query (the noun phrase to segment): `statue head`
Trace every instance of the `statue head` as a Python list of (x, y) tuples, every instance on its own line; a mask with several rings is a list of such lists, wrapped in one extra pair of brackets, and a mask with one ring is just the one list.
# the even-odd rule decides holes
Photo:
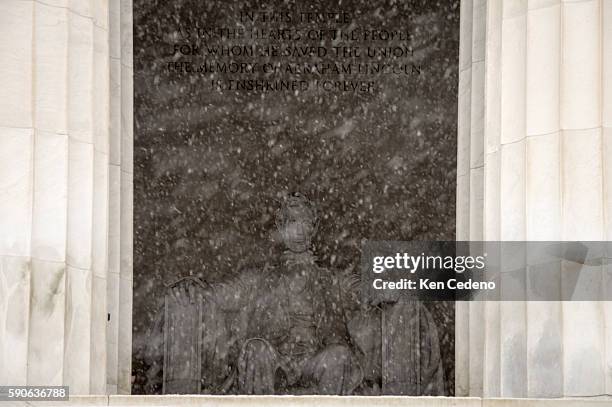
[(280, 236), (287, 249), (293, 252), (300, 253), (309, 250), (311, 245), (311, 240), (317, 228), (318, 220), (315, 207), (305, 196), (299, 193), (294, 193), (287, 197), (284, 201), (276, 216), (276, 225)]

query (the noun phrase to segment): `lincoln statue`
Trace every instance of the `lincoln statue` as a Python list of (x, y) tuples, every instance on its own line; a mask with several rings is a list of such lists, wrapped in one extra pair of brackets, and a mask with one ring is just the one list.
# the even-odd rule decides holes
[[(355, 292), (359, 279), (350, 273), (334, 272), (317, 264), (311, 242), (317, 228), (318, 218), (316, 209), (304, 195), (297, 193), (285, 198), (276, 215), (277, 230), (284, 247), (279, 259), (254, 268), (243, 270), (235, 277), (221, 284), (210, 285), (196, 278), (184, 278), (170, 286), (166, 301), (165, 317), (159, 317), (153, 332), (148, 358), (150, 362), (149, 379), (153, 384), (163, 368), (164, 392), (196, 392), (220, 394), (320, 394), (324, 395), (375, 394), (380, 391), (381, 345), (380, 309), (368, 309), (356, 302)], [(435, 334), (435, 340), (421, 349), (427, 349), (427, 370), (441, 371), (437, 336), (429, 314), (416, 312), (416, 321), (424, 319), (427, 332)], [(439, 373), (435, 378), (437, 390), (442, 384), (442, 377)], [(171, 389), (172, 380), (182, 380), (180, 386)], [(189, 375), (197, 377), (190, 382), (183, 379)], [(348, 310), (362, 309), (357, 316)], [(185, 318), (176, 317), (183, 311)]]

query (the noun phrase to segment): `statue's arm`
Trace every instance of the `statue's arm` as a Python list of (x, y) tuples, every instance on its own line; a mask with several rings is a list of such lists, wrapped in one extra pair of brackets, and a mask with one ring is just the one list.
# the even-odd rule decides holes
[(182, 278), (171, 284), (168, 288), (178, 303), (190, 303), (201, 301), (209, 305), (213, 302), (218, 310), (227, 311), (232, 311), (242, 305), (242, 299), (244, 295), (245, 288), (243, 284), (235, 279), (226, 282), (210, 284), (195, 277), (188, 276)]
[(241, 310), (249, 301), (249, 295), (253, 292), (252, 288), (256, 282), (255, 273), (245, 274), (242, 273), (237, 276), (226, 281), (212, 284), (203, 281), (195, 277), (183, 277), (168, 287), (178, 303), (201, 301), (208, 304), (214, 303), (218, 310), (231, 312)]
[(250, 275), (243, 275), (241, 274), (224, 282), (215, 285), (211, 293), (210, 298), (214, 300), (218, 307), (225, 311), (234, 312), (242, 310), (250, 302), (254, 287), (257, 279)]
[(242, 272), (226, 281), (212, 285), (205, 296), (205, 300), (214, 301), (217, 307), (223, 311), (232, 312), (237, 312), (243, 310), (252, 302), (254, 294), (261, 278), (261, 275), (253, 271), (246, 270)]

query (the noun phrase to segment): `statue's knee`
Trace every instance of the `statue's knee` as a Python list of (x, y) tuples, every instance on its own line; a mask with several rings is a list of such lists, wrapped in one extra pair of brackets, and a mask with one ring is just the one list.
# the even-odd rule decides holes
[(338, 344), (336, 345), (332, 345), (328, 347), (329, 351), (333, 354), (340, 358), (348, 358), (351, 356), (351, 352), (349, 348), (344, 345)]
[(329, 365), (344, 365), (350, 362), (352, 355), (350, 349), (346, 346), (338, 344), (327, 347), (325, 351), (327, 363)]
[(347, 347), (343, 345), (334, 345), (326, 347), (320, 354), (312, 368), (311, 376), (317, 387), (318, 394), (350, 394), (354, 388), (358, 385), (361, 379), (355, 375), (357, 372), (354, 365), (354, 359), (351, 350)]
[(248, 394), (267, 394), (274, 393), (274, 382), (276, 366), (276, 361), (275, 352), (271, 345), (262, 339), (250, 339), (244, 343), (238, 361), (238, 388), (241, 393)]
[(243, 353), (251, 356), (252, 357), (265, 357), (267, 358), (273, 355), (270, 345), (261, 339), (249, 339), (244, 345), (243, 349)]

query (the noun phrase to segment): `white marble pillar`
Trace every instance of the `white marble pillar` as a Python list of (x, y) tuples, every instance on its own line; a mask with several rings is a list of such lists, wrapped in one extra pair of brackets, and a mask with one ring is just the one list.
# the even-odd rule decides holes
[[(457, 240), (607, 240), (612, 238), (612, 0), (461, 0), (461, 9), (457, 215)], [(456, 318), (456, 395), (498, 397), (536, 397), (593, 396), (612, 394), (612, 307), (607, 302), (523, 302), (458, 303)], [(559, 285), (566, 267), (562, 262), (559, 266)]]
[(109, 391), (130, 392), (132, 228), (132, 79), (131, 0), (1, 0), (0, 5), (0, 97), (0, 385), (68, 385), (72, 394), (103, 394)]

